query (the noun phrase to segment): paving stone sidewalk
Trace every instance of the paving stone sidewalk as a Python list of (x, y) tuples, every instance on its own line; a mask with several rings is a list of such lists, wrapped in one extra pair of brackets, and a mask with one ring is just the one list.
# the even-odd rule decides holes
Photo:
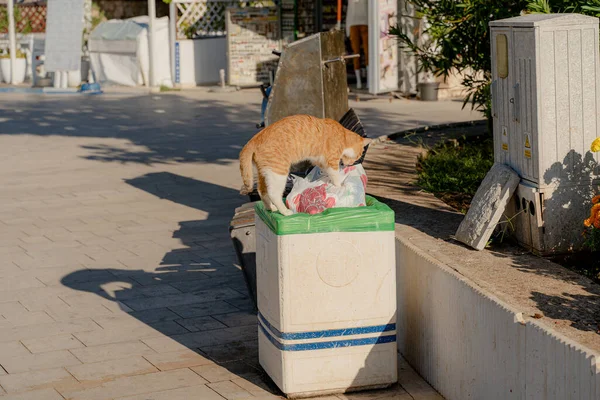
[[(254, 90), (225, 95), (194, 91), (177, 94), (146, 95), (135, 92), (97, 96), (47, 96), (4, 94), (0, 98), (0, 335), (0, 398), (31, 400), (74, 399), (202, 400), (275, 399), (280, 395), (262, 375), (257, 358), (257, 324), (226, 228), (235, 208), (247, 200), (238, 194), (240, 182), (236, 157), (243, 144), (257, 131), (253, 128), (259, 117), (260, 94)], [(476, 118), (456, 102), (424, 103), (375, 101), (353, 103), (373, 136), (412, 126)], [(401, 384), (391, 390), (333, 397), (329, 399), (433, 399), (439, 396), (400, 359)]]

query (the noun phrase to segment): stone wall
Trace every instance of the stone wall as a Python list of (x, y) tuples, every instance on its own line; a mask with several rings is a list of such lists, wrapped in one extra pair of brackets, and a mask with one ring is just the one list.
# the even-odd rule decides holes
[(276, 8), (268, 8), (233, 8), (229, 9), (227, 25), (228, 37), (228, 81), (229, 85), (248, 86), (253, 86), (263, 83), (268, 83), (270, 71), (275, 71), (278, 62), (278, 58), (272, 54), (273, 50), (279, 51), (281, 46), (279, 27)]

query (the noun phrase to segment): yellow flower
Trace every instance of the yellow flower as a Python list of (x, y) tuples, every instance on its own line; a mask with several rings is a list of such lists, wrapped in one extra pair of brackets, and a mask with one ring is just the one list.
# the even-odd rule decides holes
[(600, 150), (600, 137), (598, 137), (592, 142), (591, 149), (592, 152), (599, 152)]
[(592, 224), (592, 220), (590, 219), (586, 219), (584, 222), (584, 226), (587, 228), (589, 228)]
[(592, 204), (595, 204), (600, 202), (600, 195), (597, 195), (593, 197), (592, 200)]

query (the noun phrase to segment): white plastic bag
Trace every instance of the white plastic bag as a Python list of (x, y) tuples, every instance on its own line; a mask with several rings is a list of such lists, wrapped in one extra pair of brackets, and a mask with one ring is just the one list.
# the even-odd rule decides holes
[(319, 213), (328, 208), (345, 207), (354, 207), (365, 206), (366, 201), (365, 199), (367, 180), (366, 174), (361, 164), (355, 166), (345, 167), (342, 172), (343, 176), (343, 182), (341, 187), (335, 187), (331, 182), (330, 178), (316, 166), (305, 178), (294, 177), (294, 185), (286, 200), (287, 207), (294, 213), (303, 213), (314, 214)]

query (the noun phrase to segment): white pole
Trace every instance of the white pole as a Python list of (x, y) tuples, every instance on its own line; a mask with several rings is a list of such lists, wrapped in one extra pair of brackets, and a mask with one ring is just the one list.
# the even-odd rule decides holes
[(14, 85), (16, 82), (16, 73), (15, 75), (16, 67), (16, 57), (17, 53), (16, 38), (15, 28), (13, 0), (8, 0), (8, 7), (7, 5), (9, 28), (9, 46), (10, 56), (11, 76), (10, 83)]
[(368, 0), (368, 40), (369, 44), (368, 49), (369, 67), (367, 71), (368, 74), (367, 81), (369, 85), (369, 93), (374, 94), (378, 94), (379, 86), (378, 72), (379, 70), (379, 37), (380, 33), (378, 1), (376, 0)]
[(171, 74), (173, 86), (177, 87), (179, 82), (177, 82), (177, 73), (176, 52), (175, 48), (177, 39), (176, 35), (177, 13), (177, 8), (175, 2), (171, 1), (169, 8), (169, 32), (170, 46)]
[(149, 85), (151, 88), (155, 86), (154, 55), (154, 20), (156, 15), (155, 4), (155, 0), (148, 0), (148, 8), (149, 24), (148, 35), (149, 57)]

